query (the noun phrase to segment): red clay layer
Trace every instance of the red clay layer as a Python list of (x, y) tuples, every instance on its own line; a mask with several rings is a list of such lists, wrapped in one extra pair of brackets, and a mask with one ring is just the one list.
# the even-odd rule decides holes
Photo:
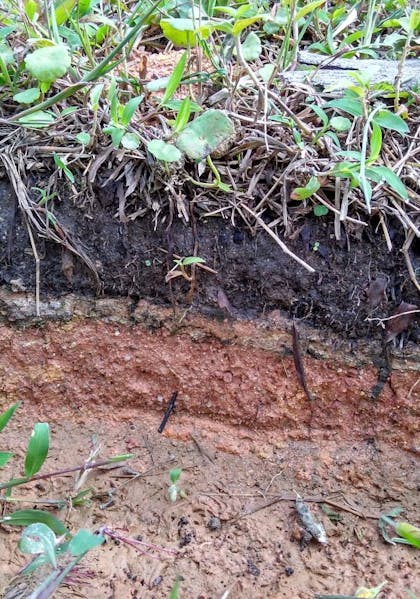
[[(1, 409), (20, 398), (35, 408), (38, 418), (58, 419), (78, 413), (87, 417), (128, 419), (153, 411), (159, 419), (172, 392), (179, 391), (177, 412), (170, 421), (170, 430), (176, 427), (177, 418), (183, 427), (189, 420), (194, 427), (194, 416), (208, 422), (212, 430), (228, 425), (275, 437), (277, 443), (289, 439), (382, 440), (413, 451), (419, 451), (419, 418), (418, 403), (420, 388), (418, 370), (395, 371), (376, 402), (370, 399), (370, 392), (376, 381), (377, 371), (373, 366), (356, 367), (339, 360), (331, 349), (331, 359), (316, 359), (305, 355), (305, 362), (308, 386), (316, 399), (309, 403), (297, 380), (292, 357), (252, 345), (252, 326), (256, 337), (261, 334), (261, 327), (248, 323), (235, 327), (235, 333), (221, 337), (231, 324), (197, 319), (174, 333), (166, 326), (150, 331), (150, 324), (113, 323), (82, 318), (65, 323), (49, 322), (39, 328), (18, 329), (7, 325), (0, 326), (0, 403)], [(283, 341), (291, 336), (284, 330), (276, 333)], [(266, 337), (274, 338), (271, 331)]]

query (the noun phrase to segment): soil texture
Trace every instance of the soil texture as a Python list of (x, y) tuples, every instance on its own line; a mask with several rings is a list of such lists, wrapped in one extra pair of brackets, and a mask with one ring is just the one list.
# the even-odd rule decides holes
[[(408, 276), (403, 256), (396, 250), (389, 252), (374, 216), (369, 227), (346, 226), (340, 242), (335, 241), (333, 217), (318, 218), (310, 214), (296, 213), (291, 236), (285, 240), (290, 249), (315, 269), (315, 273), (310, 273), (283, 252), (273, 239), (261, 229), (253, 233), (239, 217), (232, 222), (219, 217), (201, 219), (199, 209), (192, 204), (187, 224), (175, 214), (171, 222), (168, 215), (153, 218), (149, 215), (124, 222), (118, 219), (118, 199), (112, 185), (97, 185), (95, 205), (86, 205), (80, 200), (56, 201), (49, 207), (70, 237), (86, 254), (97, 269), (105, 295), (130, 297), (134, 300), (146, 299), (165, 305), (189, 306), (209, 316), (228, 310), (235, 315), (253, 317), (278, 308), (285, 314), (301, 319), (325, 331), (336, 331), (344, 339), (381, 338), (381, 327), (365, 318), (384, 318), (403, 301), (415, 306), (419, 303), (418, 295)], [(0, 186), (0, 282), (15, 290), (35, 291), (35, 264), (26, 226), (9, 185), (2, 179)], [(89, 272), (79, 259), (57, 244), (38, 238), (36, 242), (40, 259), (40, 287), (43, 298), (68, 293), (93, 294), (95, 287)], [(164, 278), (174, 266), (175, 257), (200, 256), (215, 273), (196, 266), (185, 269), (192, 282), (180, 276), (167, 283)], [(413, 269), (420, 268), (420, 247), (413, 241), (411, 255)], [(401, 233), (389, 223), (389, 230), (397, 248), (402, 246)], [(417, 344), (419, 337), (419, 328), (414, 321), (409, 328), (410, 339)], [(105, 170), (100, 176), (106, 181), (107, 175)]]
[[(243, 441), (240, 451), (222, 451), (237, 434), (234, 429), (215, 432), (201, 430), (198, 420), (187, 441), (179, 441), (170, 427), (160, 436), (157, 429), (160, 419), (142, 413), (129, 421), (119, 419), (124, 413), (97, 402), (97, 415), (94, 419), (76, 411), (64, 418), (59, 396), (49, 410), (52, 427), (52, 447), (44, 469), (49, 472), (73, 465), (83, 464), (91, 449), (90, 437), (95, 435), (105, 457), (129, 451), (136, 454), (127, 467), (91, 472), (84, 485), (91, 488), (89, 505), (57, 512), (73, 533), (80, 527), (96, 530), (105, 526), (121, 536), (143, 542), (140, 552), (118, 540), (92, 551), (80, 565), (79, 583), (62, 588), (55, 596), (64, 598), (83, 597), (92, 599), (167, 598), (176, 581), (180, 579), (180, 597), (191, 599), (255, 599), (276, 598), (313, 599), (315, 593), (352, 595), (359, 586), (372, 587), (388, 580), (381, 599), (409, 599), (408, 591), (420, 594), (418, 552), (406, 546), (385, 544), (378, 530), (378, 516), (399, 504), (406, 509), (405, 517), (412, 522), (418, 515), (418, 470), (413, 456), (381, 443), (327, 443), (315, 445), (309, 442), (282, 441), (268, 445), (262, 435), (259, 449), (253, 449)], [(11, 578), (26, 561), (17, 548), (18, 532), (2, 526), (0, 574), (0, 587), (13, 589), (23, 582)], [(35, 494), (42, 508), (42, 501), (74, 495), (74, 477), (49, 478), (13, 494), (33, 504)], [(2, 445), (17, 452), (15, 463), (23, 460), (26, 444), (37, 409), (28, 405), (2, 434)], [(295, 493), (307, 499), (313, 515), (326, 529), (328, 544), (306, 539), (294, 506)], [(168, 500), (169, 470), (176, 467), (183, 468), (178, 487), (186, 493), (173, 504)], [(34, 579), (25, 587), (27, 593)]]

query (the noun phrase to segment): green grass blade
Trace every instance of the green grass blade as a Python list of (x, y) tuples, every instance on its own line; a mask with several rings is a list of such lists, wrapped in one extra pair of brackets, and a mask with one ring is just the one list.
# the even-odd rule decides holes
[(17, 402), (11, 406), (5, 411), (0, 415), (0, 431), (2, 431), (5, 427), (12, 417), (14, 413), (19, 406), (21, 402)]
[(37, 423), (34, 428), (29, 442), (25, 460), (25, 473), (26, 477), (30, 477), (36, 474), (42, 466), (46, 458), (48, 453), (50, 436), (48, 423)]
[(12, 526), (28, 526), (34, 523), (41, 523), (45, 524), (56, 534), (60, 536), (64, 534), (67, 538), (71, 536), (69, 531), (62, 522), (49, 513), (42, 510), (32, 509), (26, 510), (18, 510), (9, 515), (3, 516), (0, 520), (0, 522)]
[(14, 454), (11, 452), (0, 452), (0, 467), (1, 467), (5, 466), (8, 461), (12, 458)]
[(178, 87), (182, 79), (187, 59), (187, 52), (185, 51), (176, 65), (172, 74), (170, 78), (163, 97), (160, 103), (161, 106), (167, 102), (173, 95)]

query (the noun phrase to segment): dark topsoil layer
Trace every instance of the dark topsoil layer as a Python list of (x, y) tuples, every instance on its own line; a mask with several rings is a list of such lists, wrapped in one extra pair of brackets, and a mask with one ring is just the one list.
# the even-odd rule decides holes
[[(253, 236), (238, 217), (234, 228), (229, 220), (218, 217), (202, 219), (198, 213), (194, 216), (195, 226), (185, 223), (175, 215), (170, 228), (158, 218), (156, 225), (150, 215), (122, 225), (118, 219), (118, 200), (112, 189), (97, 189), (95, 206), (82, 206), (70, 200), (54, 203), (53, 212), (72, 237), (96, 265), (103, 287), (103, 294), (115, 296), (131, 296), (134, 302), (145, 297), (161, 304), (193, 305), (195, 309), (211, 316), (220, 316), (223, 312), (219, 305), (222, 289), (235, 314), (251, 317), (267, 310), (278, 309), (325, 330), (331, 329), (349, 339), (373, 336), (380, 339), (381, 330), (375, 323), (365, 321), (366, 316), (387, 316), (401, 300), (418, 305), (418, 295), (409, 278), (404, 259), (399, 251), (404, 239), (399, 225), (389, 229), (396, 249), (389, 253), (376, 217), (372, 217), (369, 227), (343, 229), (342, 241), (335, 241), (332, 215), (318, 219), (311, 213), (295, 220), (292, 238), (285, 240), (290, 249), (316, 269), (313, 275), (284, 253), (264, 231), (260, 230)], [(27, 230), (13, 192), (4, 178), (0, 183), (0, 283), (31, 291), (35, 288), (35, 265)], [(41, 259), (41, 296), (55, 296), (71, 292), (87, 295), (96, 293), (93, 278), (86, 267), (56, 244), (39, 238), (36, 243)], [(167, 284), (164, 277), (174, 264), (171, 253), (181, 256), (194, 256), (194, 247), (197, 255), (205, 259), (207, 266), (217, 270), (217, 275), (196, 268), (197, 286), (192, 294), (188, 282), (179, 278)], [(366, 287), (377, 277), (384, 277), (388, 280), (386, 296), (375, 310), (365, 296)], [(414, 243), (410, 252), (414, 268), (420, 269), (420, 247)], [(420, 328), (415, 323), (410, 326), (409, 339), (417, 343), (420, 338)]]

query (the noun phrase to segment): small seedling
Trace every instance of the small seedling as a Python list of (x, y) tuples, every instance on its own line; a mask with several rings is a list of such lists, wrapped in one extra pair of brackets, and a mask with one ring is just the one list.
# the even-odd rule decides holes
[(182, 496), (184, 492), (179, 489), (178, 484), (177, 484), (180, 478), (182, 473), (182, 469), (176, 468), (169, 471), (169, 476), (171, 483), (168, 490), (169, 498), (171, 502), (176, 502), (179, 496), (183, 497)]
[[(393, 518), (399, 516), (404, 510), (400, 507), (396, 507), (386, 514), (380, 516), (379, 522), (379, 526), (382, 536), (387, 543), (394, 544), (398, 543), (410, 545), (420, 550), (420, 529), (417, 527), (407, 522), (395, 522)], [(387, 531), (387, 526), (393, 528), (398, 536), (399, 537), (390, 537)]]
[(193, 276), (187, 272), (185, 267), (190, 266), (197, 264), (201, 264), (205, 262), (203, 258), (196, 256), (189, 256), (174, 260), (175, 264), (173, 268), (168, 272), (165, 278), (165, 282), (168, 282), (173, 279), (181, 276), (189, 282), (193, 282)]

